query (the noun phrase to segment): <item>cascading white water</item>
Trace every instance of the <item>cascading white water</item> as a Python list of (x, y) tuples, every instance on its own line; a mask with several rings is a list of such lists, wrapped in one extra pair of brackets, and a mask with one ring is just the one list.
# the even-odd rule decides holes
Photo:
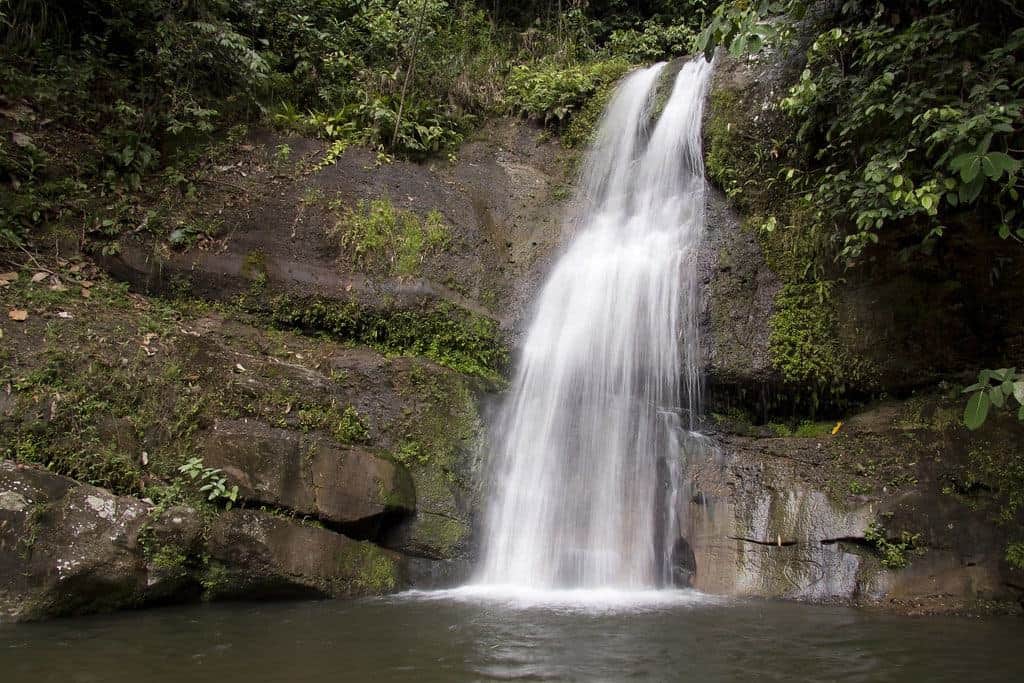
[(493, 483), (477, 582), (539, 588), (651, 588), (663, 584), (669, 571), (669, 549), (677, 531), (674, 495), (684, 415), (692, 422), (700, 401), (696, 312), (698, 293), (694, 260), (704, 227), (704, 177), (701, 150), (701, 124), (705, 87), (712, 67), (701, 58), (682, 66), (662, 114), (652, 123), (654, 95), (664, 63), (631, 73), (620, 85), (606, 111), (581, 179), (579, 231), (542, 290), (495, 440)]

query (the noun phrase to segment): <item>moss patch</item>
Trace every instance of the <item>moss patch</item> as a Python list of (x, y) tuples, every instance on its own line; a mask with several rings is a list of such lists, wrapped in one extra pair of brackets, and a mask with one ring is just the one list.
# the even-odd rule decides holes
[(448, 304), (422, 309), (373, 309), (350, 302), (343, 303), (325, 299), (300, 301), (287, 297), (280, 297), (271, 304), (271, 318), (277, 325), (310, 333), (325, 333), (339, 340), (368, 346), (387, 354), (423, 355), (462, 373), (492, 379), (499, 378), (507, 363), (508, 354), (505, 346), (499, 338), (499, 330), (495, 321), (460, 310)]
[(787, 383), (805, 388), (810, 394), (811, 402), (816, 405), (822, 397), (838, 401), (852, 387), (862, 387), (871, 382), (870, 364), (849, 352), (838, 340), (838, 319), (831, 307), (828, 290), (812, 284), (789, 284), (785, 285), (776, 298), (776, 310), (770, 321), (769, 351), (772, 362)]
[(400, 575), (398, 564), (395, 559), (377, 546), (367, 542), (359, 542), (348, 546), (339, 559), (340, 575), (346, 576), (353, 592), (364, 594), (382, 594), (392, 591), (398, 586)]
[(451, 229), (441, 213), (435, 208), (422, 217), (413, 211), (396, 208), (387, 197), (368, 202), (360, 201), (353, 207), (340, 207), (332, 204), (330, 208), (341, 211), (341, 216), (330, 233), (357, 263), (372, 272), (383, 272), (404, 276), (418, 276), (424, 259), (447, 248), (451, 240)]

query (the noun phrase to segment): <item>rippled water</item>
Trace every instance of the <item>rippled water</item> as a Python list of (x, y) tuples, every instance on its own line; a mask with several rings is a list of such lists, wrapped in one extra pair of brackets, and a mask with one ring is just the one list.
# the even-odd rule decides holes
[(8, 683), (25, 682), (330, 681), (543, 681), (1003, 681), (1020, 679), (1024, 622), (1018, 619), (907, 618), (796, 604), (712, 599), (690, 592), (580, 594), (571, 590), (556, 593), (504, 592), (495, 587), (484, 593), (463, 590), (352, 602), (216, 605), (165, 609), (28, 625), (0, 626), (0, 680)]

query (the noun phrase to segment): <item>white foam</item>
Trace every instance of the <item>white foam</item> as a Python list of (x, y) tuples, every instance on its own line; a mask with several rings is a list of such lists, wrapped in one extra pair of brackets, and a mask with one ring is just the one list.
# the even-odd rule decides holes
[(431, 591), (413, 590), (398, 594), (393, 598), (432, 601), (441, 601), (474, 604), (511, 610), (545, 610), (576, 613), (623, 613), (657, 611), (674, 608), (724, 604), (725, 598), (686, 589), (644, 590), (628, 590), (612, 588), (570, 589), (539, 589), (526, 586), (505, 584), (469, 584), (457, 588)]

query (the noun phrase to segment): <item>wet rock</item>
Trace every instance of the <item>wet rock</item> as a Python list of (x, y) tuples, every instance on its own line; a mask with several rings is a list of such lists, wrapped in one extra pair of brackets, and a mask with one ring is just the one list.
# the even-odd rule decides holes
[(673, 546), (671, 553), (672, 585), (681, 588), (690, 588), (693, 584), (693, 580), (697, 572), (696, 559), (693, 551), (688, 541), (684, 538), (678, 538)]
[(207, 582), (209, 594), (217, 598), (294, 598), (355, 596), (390, 592), (406, 584), (404, 569), (399, 555), (384, 550), (370, 543), (357, 541), (319, 527), (302, 524), (266, 513), (249, 510), (232, 510), (217, 517), (209, 539), (208, 550), (214, 568)]
[[(846, 420), (835, 435), (826, 430), (814, 437), (756, 438), (719, 435), (717, 446), (692, 454), (685, 477), (696, 487), (679, 514), (686, 520), (683, 533), (699, 569), (692, 580), (695, 588), (713, 593), (893, 607), (900, 610), (963, 611), (1013, 605), (1021, 596), (1019, 572), (1003, 560), (1006, 548), (1023, 527), (1020, 509), (999, 521), (999, 488), (1017, 486), (1001, 475), (1003, 464), (1014, 462), (1024, 431), (1011, 417), (990, 425), (987, 433), (969, 432), (950, 417), (960, 405), (933, 397), (880, 405)], [(983, 479), (984, 492), (971, 499), (953, 494), (951, 483), (968, 471)]]

